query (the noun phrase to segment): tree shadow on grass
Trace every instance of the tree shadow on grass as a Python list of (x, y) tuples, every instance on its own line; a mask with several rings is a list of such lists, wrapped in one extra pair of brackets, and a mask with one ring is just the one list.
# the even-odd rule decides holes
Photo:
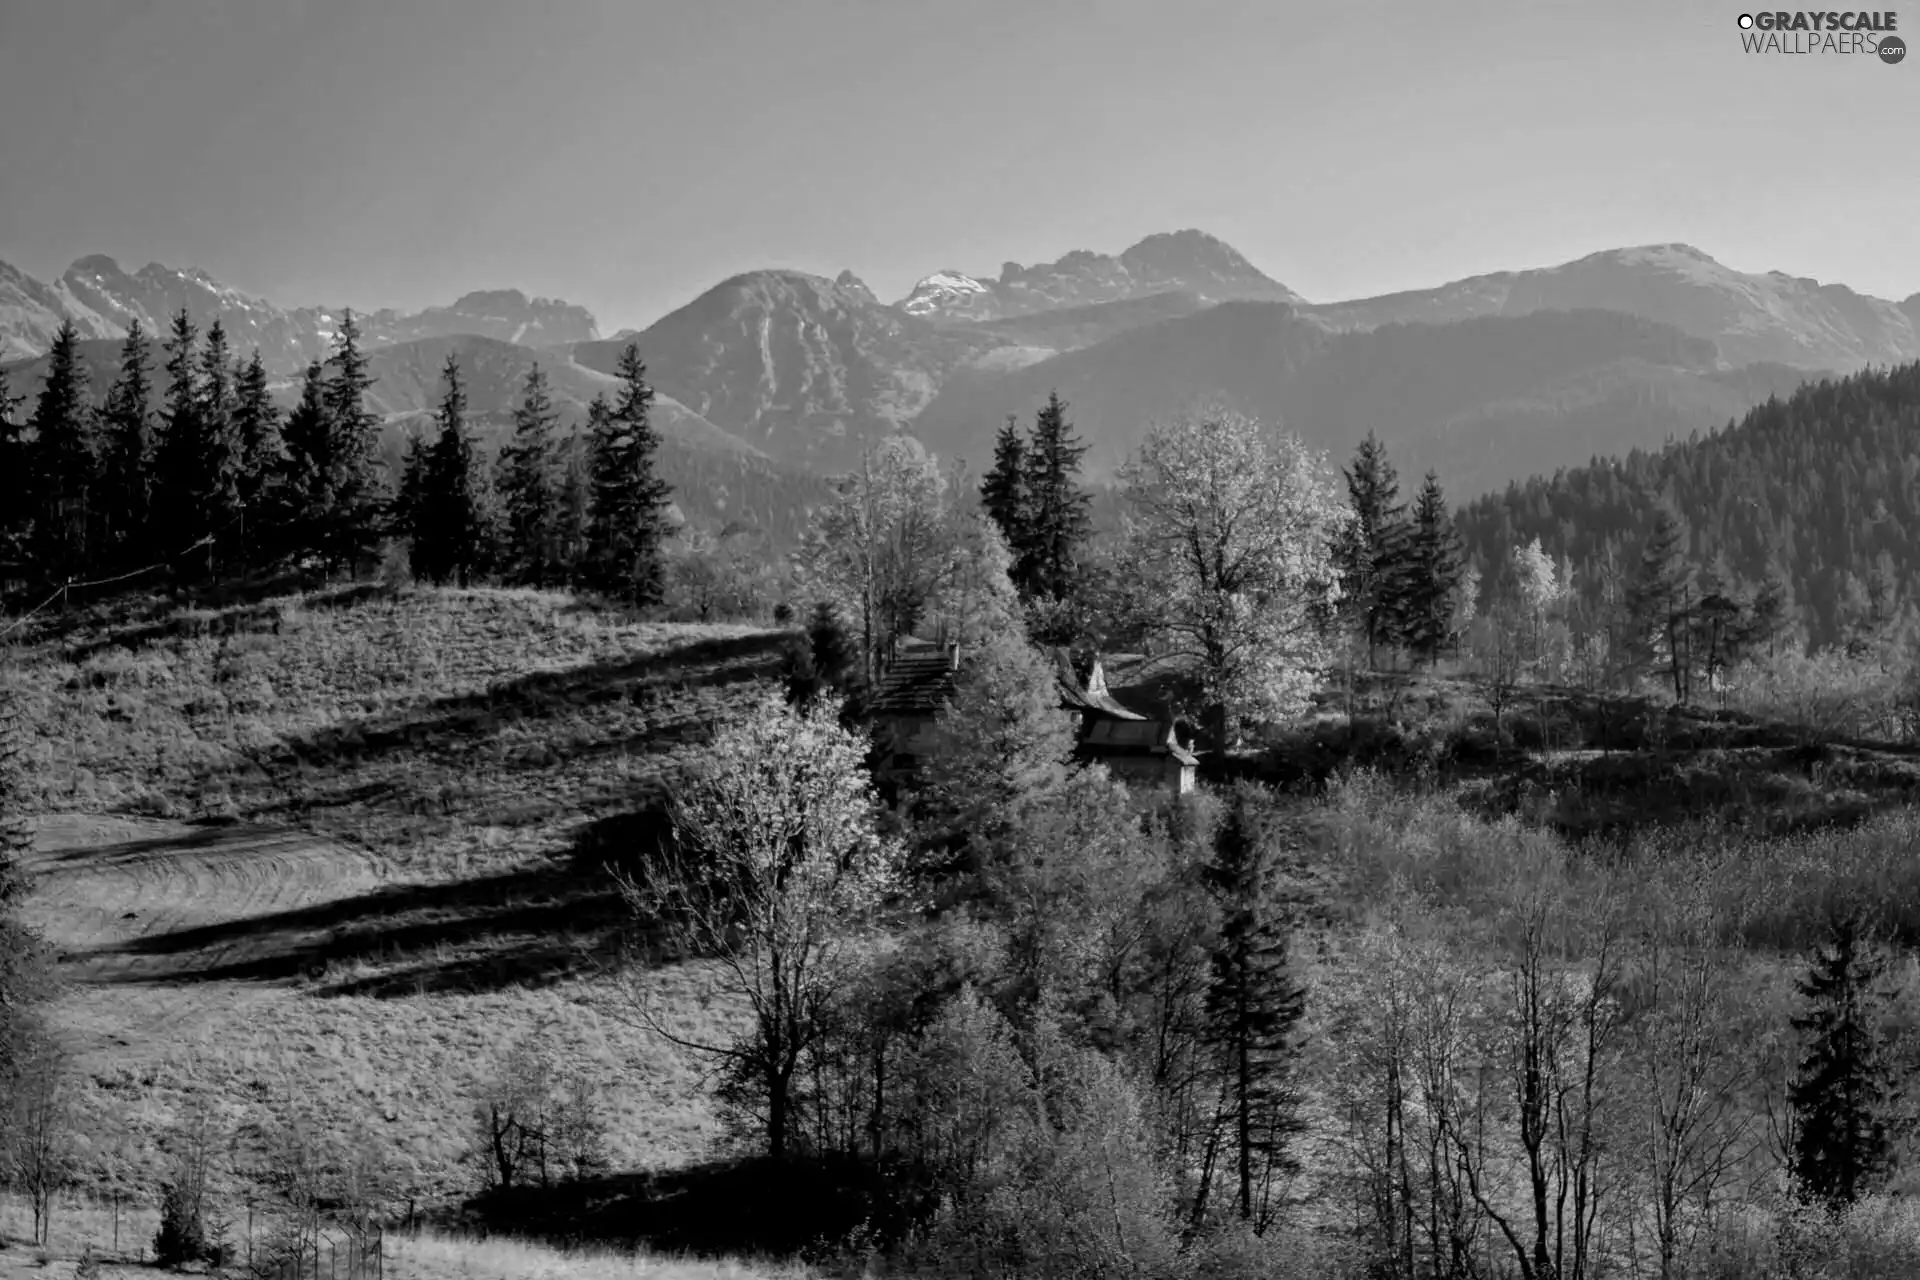
[[(667, 830), (664, 810), (657, 801), (586, 825), (568, 858), (539, 867), (448, 882), (397, 885), (272, 913), (175, 930), (66, 956), (73, 963), (138, 956), (151, 963), (112, 970), (102, 983), (316, 980), (315, 994), (393, 997), (431, 993), (466, 993), (545, 985), (618, 965), (635, 936), (635, 920), (614, 873), (635, 868), (660, 846)], [(172, 840), (139, 841), (108, 851), (75, 851), (53, 858), (134, 861), (216, 845), (223, 835), (216, 829)]]

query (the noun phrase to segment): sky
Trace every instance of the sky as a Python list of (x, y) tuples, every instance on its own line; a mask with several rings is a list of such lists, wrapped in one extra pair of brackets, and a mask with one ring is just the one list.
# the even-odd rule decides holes
[[(1487, 271), (1547, 265), (1618, 245), (1685, 241), (1744, 271), (1782, 270), (1897, 299), (1920, 291), (1919, 52), (1891, 67), (1873, 56), (1758, 56), (1742, 50), (1736, 3), (1663, 0), (1376, 1), (1012, 0), (0, 0), (0, 258), (46, 281), (83, 253), (207, 270), (228, 284), (283, 305), (422, 308), (479, 288), (510, 288), (585, 304), (608, 332), (653, 321), (734, 273), (774, 265), (831, 275), (850, 267), (888, 301), (942, 267), (995, 276), (1004, 261), (1049, 261), (1076, 247), (1116, 253), (1150, 232), (1195, 227), (1214, 233), (1308, 299), (1326, 301), (1427, 286)], [(1901, 33), (1920, 46), (1920, 8)]]

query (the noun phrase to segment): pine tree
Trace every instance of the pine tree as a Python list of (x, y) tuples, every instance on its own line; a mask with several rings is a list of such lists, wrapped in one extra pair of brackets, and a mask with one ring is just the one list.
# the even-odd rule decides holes
[(1336, 543), (1335, 554), (1347, 607), (1367, 647), (1369, 668), (1375, 664), (1377, 646), (1400, 642), (1406, 601), (1410, 530), (1403, 505), (1398, 502), (1397, 476), (1376, 436), (1370, 432), (1357, 449), (1353, 464), (1344, 471), (1354, 522)]
[(1415, 502), (1408, 551), (1408, 566), (1401, 619), (1403, 639), (1416, 658), (1432, 662), (1455, 637), (1456, 593), (1462, 581), (1463, 565), (1459, 538), (1435, 472), (1428, 471)]
[[(274, 497), (272, 490), (282, 473), (284, 461), (278, 410), (271, 397), (269, 378), (257, 346), (246, 364), (236, 374), (236, 394), (233, 421), (240, 462), (239, 495), (245, 543), (258, 543), (270, 526)], [(243, 555), (250, 557), (250, 551), (243, 548)]]
[(103, 500), (101, 504), (107, 556), (120, 565), (149, 552), (148, 535), (152, 525), (152, 490), (156, 443), (152, 397), (152, 361), (149, 341), (137, 317), (132, 320), (122, 346), (119, 373), (107, 396), (102, 414), (103, 440)]
[[(201, 355), (199, 426), (200, 442), (198, 507), (203, 524), (202, 532), (226, 543), (230, 527), (237, 525), (241, 499), (243, 459), (234, 424), (236, 403), (231, 354), (223, 324), (217, 318), (209, 325)], [(208, 564), (214, 563), (214, 548), (208, 549)]]
[(1691, 665), (1689, 646), (1693, 608), (1693, 577), (1683, 558), (1684, 531), (1671, 510), (1660, 509), (1643, 547), (1637, 572), (1628, 594), (1629, 638), (1629, 664), (1636, 669), (1665, 668), (1677, 702), (1688, 700)]
[(1079, 550), (1091, 527), (1091, 496), (1079, 486), (1080, 460), (1086, 451), (1065, 416), (1066, 406), (1054, 391), (1038, 414), (1025, 458), (1025, 486), (1026, 517), (1022, 542), (1008, 544), (1015, 554), (1014, 581), (1026, 598), (1067, 599), (1078, 585)]
[(377, 543), (388, 500), (380, 475), (379, 438), (380, 418), (367, 407), (367, 394), (373, 384), (365, 353), (360, 348), (360, 331), (351, 309), (344, 312), (327, 363), (330, 372), (324, 395), (329, 438), (328, 508), (325, 514), (324, 553), (330, 566), (353, 565), (365, 558)]
[[(416, 504), (412, 523), (415, 567), (438, 584), (455, 579), (463, 589), (484, 557), (484, 523), (478, 489), (478, 473), (473, 442), (465, 427), (466, 396), (456, 356), (450, 353), (442, 369), (444, 391), (436, 415), (438, 435), (417, 463), (410, 459), (409, 478), (416, 490), (410, 500)], [(413, 472), (417, 464), (424, 473), (415, 478)]]
[(164, 534), (169, 550), (192, 541), (204, 533), (201, 508), (198, 501), (203, 456), (200, 413), (203, 402), (200, 386), (199, 332), (184, 307), (174, 314), (164, 346), (168, 358), (165, 367), (168, 376), (161, 438), (156, 448), (156, 477), (153, 504), (155, 521)]
[(333, 443), (325, 400), (326, 388), (324, 366), (318, 359), (311, 361), (305, 371), (299, 400), (289, 414), (282, 434), (283, 451), (277, 483), (268, 491), (275, 494), (274, 521), (289, 551), (307, 555), (323, 552), (325, 519), (332, 507)]
[(1009, 549), (1017, 553), (1027, 543), (1028, 507), (1026, 485), (1026, 442), (1018, 427), (1016, 417), (1010, 413), (996, 439), (993, 466), (981, 484), (981, 498), (988, 514), (1000, 531)]
[(1305, 993), (1289, 964), (1288, 930), (1276, 888), (1276, 843), (1263, 818), (1259, 789), (1243, 784), (1235, 793), (1215, 838), (1213, 857), (1203, 875), (1221, 910), (1206, 999), (1208, 1041), (1218, 1056), (1231, 1131), (1239, 1216), (1263, 1231), (1274, 1213), (1269, 1197), (1275, 1176), (1297, 1166), (1290, 1145), (1301, 1129), (1295, 1080), (1298, 1049), (1296, 1033), (1305, 1011)]
[(558, 542), (560, 519), (554, 428), (558, 419), (548, 392), (546, 374), (537, 362), (526, 377), (520, 404), (515, 408), (513, 440), (500, 451), (498, 487), (503, 510), (505, 567), (510, 580), (524, 585), (545, 586), (553, 584), (560, 561)]
[(592, 506), (591, 451), (591, 425), (588, 431), (571, 430), (561, 446), (559, 466), (560, 482), (557, 503), (555, 543), (557, 577), (570, 588), (579, 587), (585, 575)]
[(36, 488), (33, 549), (37, 566), (51, 582), (80, 577), (88, 569), (92, 524), (89, 503), (96, 479), (95, 417), (88, 400), (85, 372), (78, 359), (78, 334), (70, 320), (62, 323), (48, 357), (48, 370), (29, 425), (35, 432), (31, 472)]
[(1884, 1183), (1894, 1161), (1887, 1121), (1894, 1100), (1892, 1072), (1885, 1039), (1878, 1024), (1888, 996), (1879, 985), (1885, 975), (1884, 960), (1871, 948), (1857, 917), (1841, 917), (1830, 923), (1825, 944), (1817, 949), (1808, 972), (1796, 985), (1811, 1007), (1792, 1023), (1808, 1040), (1788, 1099), (1795, 1118), (1789, 1173), (1802, 1195), (1836, 1208), (1846, 1206)]
[(591, 585), (609, 596), (643, 607), (659, 603), (664, 596), (664, 545), (668, 531), (666, 516), (669, 487), (654, 474), (654, 457), (659, 440), (648, 418), (653, 397), (636, 344), (628, 343), (619, 359), (616, 372), (622, 383), (618, 402), (611, 406), (597, 396), (593, 424), (591, 477), (592, 493), (588, 554)]

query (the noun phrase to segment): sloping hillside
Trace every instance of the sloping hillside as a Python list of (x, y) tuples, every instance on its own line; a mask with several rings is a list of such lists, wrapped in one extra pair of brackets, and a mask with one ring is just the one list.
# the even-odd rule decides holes
[[(43, 820), (31, 912), (61, 948), (69, 989), (56, 1013), (83, 1065), (76, 1099), (89, 1138), (81, 1173), (92, 1184), (123, 1160), (146, 1197), (161, 1169), (160, 1138), (200, 1098), (241, 1131), (302, 1116), (341, 1140), (366, 1144), (395, 1175), (398, 1197), (451, 1195), (474, 1185), (466, 1151), (472, 1088), (518, 1037), (535, 1031), (607, 1099), (621, 1168), (651, 1167), (702, 1153), (710, 1130), (694, 1073), (673, 1051), (622, 1022), (620, 992), (592, 975), (623, 915), (602, 863), (630, 848), (648, 807), (712, 731), (759, 695), (777, 665), (781, 635), (739, 627), (692, 628), (619, 622), (557, 597), (526, 592), (388, 593), (357, 589), (236, 606), (220, 613), (137, 618), (38, 636), (24, 653), (26, 711), (38, 745)], [(721, 1027), (731, 1011), (688, 1002), (688, 1016)]]
[(1638, 451), (1514, 485), (1465, 506), (1459, 520), (1470, 549), (1488, 563), (1537, 536), (1550, 554), (1571, 556), (1579, 583), (1598, 584), (1597, 564), (1610, 553), (1619, 565), (1632, 566), (1659, 504), (1667, 503), (1688, 529), (1688, 558), (1699, 567), (1721, 561), (1727, 574), (1750, 585), (1771, 574), (1786, 588), (1789, 606), (1803, 609), (1812, 641), (1830, 644), (1876, 608), (1889, 617), (1905, 602), (1920, 600), (1920, 363), (1888, 371), (1822, 381), (1753, 408), (1735, 426), (1655, 452)]

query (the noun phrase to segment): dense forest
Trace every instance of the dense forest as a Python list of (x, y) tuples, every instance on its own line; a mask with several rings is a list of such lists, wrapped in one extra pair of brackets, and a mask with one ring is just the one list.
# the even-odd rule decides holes
[(1601, 459), (1466, 504), (1458, 520), (1470, 557), (1488, 574), (1506, 552), (1538, 538), (1547, 555), (1571, 562), (1574, 593), (1593, 601), (1613, 565), (1633, 564), (1664, 507), (1681, 529), (1684, 557), (1749, 597), (1772, 582), (1814, 647), (1836, 644), (1895, 615), (1914, 598), (1920, 539), (1920, 364), (1808, 384), (1784, 400), (1772, 398), (1726, 429), (1654, 452), (1635, 451), (1622, 460)]

